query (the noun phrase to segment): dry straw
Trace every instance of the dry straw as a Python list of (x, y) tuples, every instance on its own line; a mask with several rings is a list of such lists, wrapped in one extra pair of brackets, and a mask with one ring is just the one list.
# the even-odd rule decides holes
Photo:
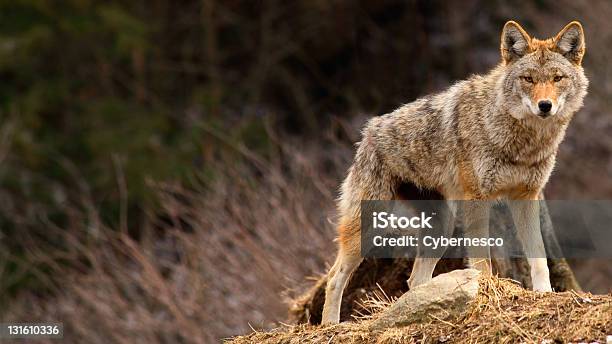
[[(359, 317), (356, 322), (345, 323), (329, 326), (300, 325), (281, 328), (269, 333), (257, 333), (233, 339), (232, 343), (408, 343), (515, 343), (519, 342), (532, 343), (555, 342), (605, 342), (607, 335), (612, 333), (612, 295), (593, 295), (589, 293), (566, 292), (560, 293), (539, 293), (524, 289), (514, 281), (492, 277), (481, 277), (479, 294), (467, 312), (455, 319), (443, 319), (432, 317), (429, 321), (398, 328), (391, 328), (381, 333), (367, 332), (367, 323), (376, 313), (363, 317)], [(381, 291), (365, 298), (361, 303), (363, 307), (373, 311), (380, 311), (392, 301)]]

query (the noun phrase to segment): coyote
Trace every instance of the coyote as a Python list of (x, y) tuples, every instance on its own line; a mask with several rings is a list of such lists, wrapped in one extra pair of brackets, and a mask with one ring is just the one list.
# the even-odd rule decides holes
[[(363, 259), (360, 255), (360, 200), (391, 200), (400, 198), (398, 188), (401, 183), (409, 182), (422, 189), (435, 190), (447, 200), (537, 200), (553, 169), (559, 145), (574, 113), (581, 107), (589, 85), (581, 64), (586, 49), (582, 25), (576, 21), (569, 23), (553, 38), (542, 40), (531, 38), (517, 22), (509, 21), (504, 26), (501, 35), (501, 63), (486, 75), (475, 75), (455, 84), (444, 92), (418, 99), (388, 114), (373, 118), (365, 126), (354, 160), (342, 185), (338, 203), (339, 219), (339, 248), (336, 260), (329, 272), (322, 319), (323, 323), (338, 323), (343, 291), (351, 275)], [(513, 202), (510, 208), (519, 238), (527, 255), (534, 291), (552, 291), (540, 227), (538, 202)], [(411, 289), (430, 280), (438, 258), (419, 257), (418, 252), (408, 284)], [(466, 207), (464, 220), (468, 223), (473, 218), (488, 218), (488, 207)], [(469, 265), (486, 273), (491, 273), (490, 259), (469, 259)], [(479, 234), (488, 235), (488, 224), (476, 227)]]

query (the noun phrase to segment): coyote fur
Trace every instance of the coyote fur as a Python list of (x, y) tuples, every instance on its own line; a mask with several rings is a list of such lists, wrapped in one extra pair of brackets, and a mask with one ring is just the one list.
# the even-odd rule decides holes
[[(519, 24), (510, 20), (503, 28), (501, 36), (501, 62), (486, 75), (475, 75), (455, 84), (443, 92), (418, 99), (388, 114), (372, 118), (364, 127), (354, 160), (342, 185), (338, 204), (339, 220), (338, 224), (339, 246), (337, 259), (329, 271), (322, 319), (323, 323), (339, 323), (342, 294), (351, 275), (363, 259), (360, 252), (360, 201), (365, 200), (391, 200), (399, 198), (397, 186), (407, 181), (422, 189), (435, 190), (447, 200), (537, 200), (553, 169), (558, 149), (573, 114), (582, 107), (588, 84), (581, 64), (586, 49), (582, 25), (575, 21), (568, 24), (553, 38), (542, 40), (531, 38)], [(511, 202), (510, 208), (520, 242), (527, 257), (534, 291), (552, 291), (540, 227), (538, 202)], [(438, 258), (419, 257), (418, 252), (408, 283), (411, 289), (430, 280)], [(488, 217), (488, 207), (466, 206), (464, 221)], [(491, 274), (490, 254), (484, 259), (469, 258), (469, 266)], [(488, 235), (488, 223), (472, 228), (482, 236)]]

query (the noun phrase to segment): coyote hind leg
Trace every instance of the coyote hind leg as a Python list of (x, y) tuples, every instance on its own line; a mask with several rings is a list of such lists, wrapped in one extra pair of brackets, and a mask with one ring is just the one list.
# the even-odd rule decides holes
[(339, 237), (339, 249), (337, 258), (328, 275), (322, 319), (323, 324), (335, 323), (339, 322), (343, 291), (347, 285), (351, 275), (363, 260), (361, 253), (361, 225), (360, 221), (362, 200), (389, 200), (393, 199), (397, 181), (385, 164), (377, 149), (376, 137), (379, 132), (376, 124), (379, 119), (373, 119), (364, 130), (363, 137), (356, 154), (354, 162), (341, 188), (341, 195), (338, 203), (340, 224), (338, 229)]
[[(359, 246), (356, 247), (352, 245), (352, 249), (341, 244), (336, 260), (329, 272), (326, 290), (326, 294), (322, 317), (322, 324), (329, 324), (338, 323), (340, 319), (340, 312), (343, 293), (353, 272), (358, 268), (363, 259), (360, 255)], [(359, 237), (356, 237), (351, 240), (359, 240)]]

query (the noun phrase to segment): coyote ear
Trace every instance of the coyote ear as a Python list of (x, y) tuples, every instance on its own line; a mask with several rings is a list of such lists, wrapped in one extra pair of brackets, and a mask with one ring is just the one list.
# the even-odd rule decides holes
[(525, 55), (530, 50), (529, 44), (531, 39), (524, 29), (517, 23), (513, 21), (508, 21), (504, 26), (501, 37), (501, 54), (504, 61), (509, 62), (513, 61)]
[(584, 32), (581, 23), (574, 21), (567, 25), (558, 33), (554, 39), (557, 51), (573, 63), (580, 65), (585, 52)]

